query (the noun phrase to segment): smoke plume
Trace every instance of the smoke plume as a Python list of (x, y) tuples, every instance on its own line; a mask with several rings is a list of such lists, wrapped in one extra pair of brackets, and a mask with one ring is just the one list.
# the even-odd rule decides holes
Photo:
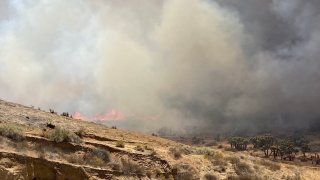
[(46, 109), (53, 108), (59, 112), (66, 111), (79, 114), (79, 111), (87, 117), (97, 117), (103, 121), (107, 117), (121, 117), (121, 126), (133, 129), (153, 131), (163, 126), (167, 126), (179, 129), (195, 126), (199, 132), (207, 133), (279, 131), (298, 130), (319, 130), (320, 107), (320, 61), (319, 57), (320, 39), (320, 0), (267, 0), (263, 1), (251, 0), (157, 0), (153, 1), (145, 0), (120, 1), (104, 0), (89, 1), (85, 0), (54, 1), (36, 0), (0, 0), (0, 98)]

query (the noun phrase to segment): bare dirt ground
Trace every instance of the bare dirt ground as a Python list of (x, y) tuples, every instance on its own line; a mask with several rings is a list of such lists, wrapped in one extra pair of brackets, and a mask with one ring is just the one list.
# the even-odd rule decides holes
[[(214, 147), (194, 147), (159, 137), (137, 132), (112, 128), (85, 121), (77, 120), (71, 118), (21, 105), (0, 100), (0, 125), (12, 125), (22, 129), (25, 139), (21, 141), (16, 141), (11, 138), (1, 137), (0, 142), (0, 179), (100, 179), (214, 179), (320, 179), (320, 167), (289, 164), (271, 161), (251, 155), (247, 152), (232, 152)], [(71, 132), (82, 132), (81, 143), (51, 141), (45, 134), (53, 130), (48, 128), (49, 124), (66, 129)], [(100, 149), (110, 152), (110, 160), (103, 162), (99, 159), (87, 160), (88, 155), (96, 149)], [(119, 142), (123, 143), (124, 147), (119, 147)]]

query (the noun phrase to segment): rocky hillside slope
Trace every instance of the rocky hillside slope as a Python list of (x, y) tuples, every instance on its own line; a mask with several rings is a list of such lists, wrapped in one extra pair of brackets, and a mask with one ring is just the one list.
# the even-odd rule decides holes
[(314, 179), (320, 178), (320, 167), (310, 166), (298, 166), (271, 161), (251, 156), (244, 152), (232, 152), (214, 147), (194, 147), (181, 144), (176, 142), (151, 135), (108, 127), (89, 122), (78, 120), (26, 106), (0, 100), (0, 179), (60, 179), (78, 180), (85, 179), (176, 179), (180, 180), (197, 179)]

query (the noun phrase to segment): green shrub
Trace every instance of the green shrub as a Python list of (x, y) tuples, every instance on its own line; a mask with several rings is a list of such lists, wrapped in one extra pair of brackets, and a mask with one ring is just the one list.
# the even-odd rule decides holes
[(4, 125), (0, 125), (0, 135), (8, 138), (13, 140), (20, 141), (24, 140), (25, 138), (24, 134), (21, 128), (18, 127), (14, 125), (6, 124), (2, 124)]
[(123, 141), (117, 141), (116, 143), (116, 147), (123, 148), (125, 147), (125, 145)]
[(79, 136), (72, 132), (63, 128), (58, 127), (54, 127), (56, 128), (52, 130), (47, 134), (47, 138), (51, 140), (51, 141), (60, 142), (65, 142), (80, 143), (82, 142)]
[(224, 156), (222, 152), (220, 151), (216, 151), (210, 148), (206, 147), (200, 147), (202, 148), (197, 148), (196, 150), (196, 154), (204, 155), (205, 158), (211, 160), (219, 160), (223, 159), (223, 155)]

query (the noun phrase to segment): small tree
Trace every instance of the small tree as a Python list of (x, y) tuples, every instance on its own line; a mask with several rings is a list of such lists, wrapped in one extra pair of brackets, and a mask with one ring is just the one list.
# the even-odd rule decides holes
[(294, 156), (293, 152), (294, 153), (298, 151), (294, 148), (294, 143), (292, 141), (288, 140), (282, 140), (278, 142), (279, 146), (279, 151), (281, 158), (281, 159), (285, 159), (287, 158), (290, 160), (288, 161), (293, 161), (295, 156)]
[(247, 149), (247, 145), (249, 144), (249, 140), (247, 138), (241, 137), (230, 137), (228, 140), (229, 143), (232, 149), (235, 149), (239, 151), (243, 151)]
[(308, 144), (306, 144), (302, 146), (301, 145), (301, 149), (300, 147), (302, 154), (303, 152), (303, 156), (306, 157), (305, 153), (308, 152), (312, 151), (311, 150)]
[(267, 135), (261, 135), (250, 138), (250, 142), (254, 145), (254, 148), (257, 148), (263, 150), (266, 157), (269, 157), (270, 154), (269, 153), (270, 148), (274, 145), (275, 141), (274, 137), (269, 134), (265, 134)]

